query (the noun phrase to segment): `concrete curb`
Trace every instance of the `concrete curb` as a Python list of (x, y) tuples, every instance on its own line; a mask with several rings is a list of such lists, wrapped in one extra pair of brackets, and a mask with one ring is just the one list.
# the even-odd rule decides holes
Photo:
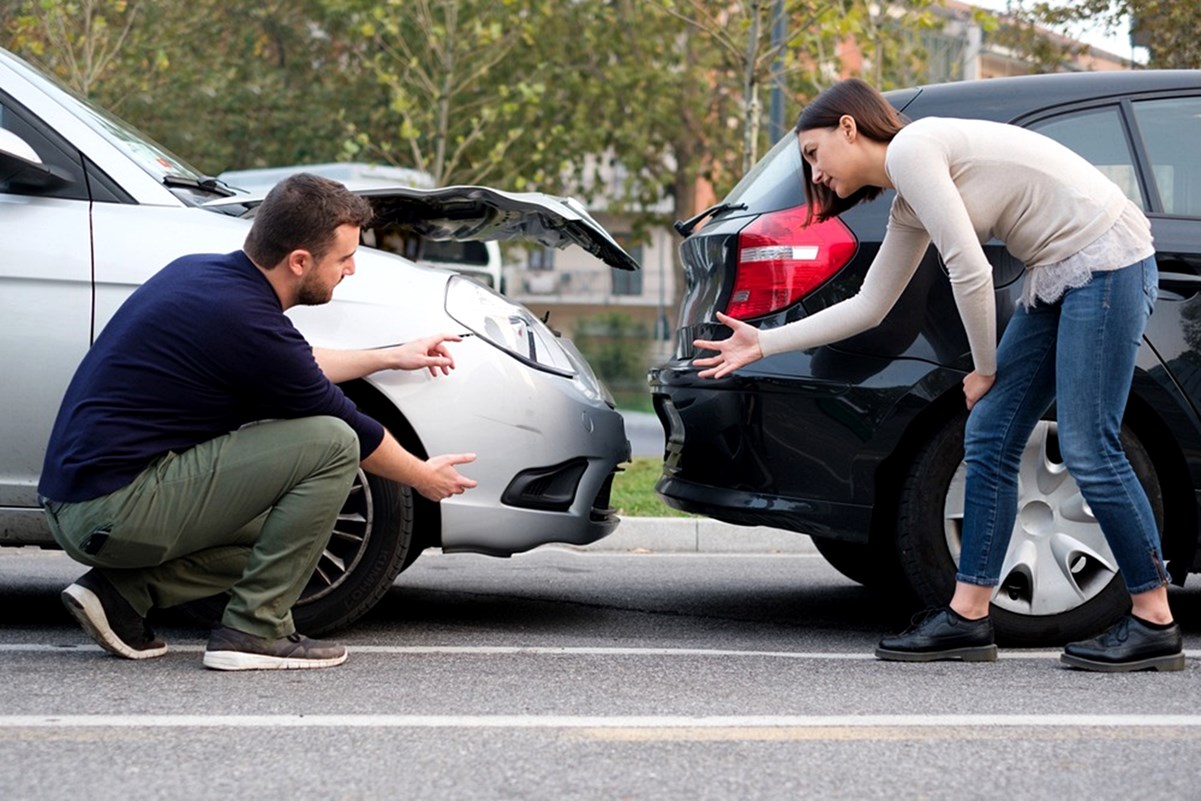
[(728, 524), (706, 518), (675, 518), (623, 517), (614, 533), (585, 548), (591, 551), (622, 551), (686, 553), (758, 553), (817, 554), (816, 549), (809, 536), (794, 532), (766, 527), (747, 527)]

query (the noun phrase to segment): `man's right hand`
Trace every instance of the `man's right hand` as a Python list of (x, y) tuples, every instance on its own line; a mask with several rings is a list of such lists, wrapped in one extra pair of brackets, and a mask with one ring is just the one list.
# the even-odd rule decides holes
[(466, 454), (449, 454), (432, 457), (424, 463), (424, 477), (412, 485), (425, 498), (437, 502), (453, 495), (457, 495), (477, 486), (477, 482), (460, 474), (456, 469), (457, 465), (474, 462), (477, 456), (471, 452)]
[(404, 449), (386, 429), (383, 439), (375, 451), (362, 461), (362, 467), (369, 472), (387, 479), (410, 486), (427, 499), (437, 502), (453, 495), (457, 495), (477, 486), (477, 482), (458, 473), (455, 466), (472, 462), (477, 458), (475, 453), (448, 454), (432, 457), (425, 461)]

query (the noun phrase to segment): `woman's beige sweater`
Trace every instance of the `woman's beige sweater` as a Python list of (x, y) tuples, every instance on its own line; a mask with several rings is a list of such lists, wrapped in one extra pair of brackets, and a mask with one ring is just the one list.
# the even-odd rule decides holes
[(903, 293), (931, 240), (946, 264), (957, 306), (967, 332), (975, 369), (982, 374), (995, 373), (996, 327), (992, 270), (981, 244), (995, 237), (1031, 270), (1066, 260), (1109, 231), (1129, 204), (1121, 189), (1083, 158), (1054, 140), (1016, 126), (986, 121), (927, 117), (903, 128), (886, 148), (885, 169), (896, 191), (885, 237), (857, 295), (786, 326), (760, 331), (760, 346), (765, 356), (842, 340), (878, 325)]

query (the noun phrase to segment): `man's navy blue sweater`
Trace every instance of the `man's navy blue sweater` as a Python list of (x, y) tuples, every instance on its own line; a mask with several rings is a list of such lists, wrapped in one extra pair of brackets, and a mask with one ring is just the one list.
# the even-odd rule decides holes
[(171, 450), (178, 453), (254, 421), (326, 415), (343, 419), (357, 432), (363, 457), (374, 451), (383, 439), (382, 425), (357, 411), (356, 406), (319, 369), (310, 346), (285, 314), (269, 281), (243, 252), (191, 256), (172, 262), (133, 293), (111, 319), (84, 358), (68, 388), (52, 432), (39, 485), (39, 494), (57, 502), (80, 502), (102, 496), (126, 486), (155, 459)]

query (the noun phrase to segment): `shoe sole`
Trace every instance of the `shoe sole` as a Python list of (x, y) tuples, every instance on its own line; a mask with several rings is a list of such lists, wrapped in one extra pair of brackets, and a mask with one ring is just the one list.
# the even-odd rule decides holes
[(1170, 672), (1183, 670), (1185, 666), (1185, 658), (1183, 653), (1155, 657), (1129, 662), (1116, 663), (1093, 660), (1064, 653), (1060, 656), (1061, 662), (1070, 667), (1081, 670), (1110, 673), (1145, 671), (1157, 671)]
[(325, 658), (279, 657), (236, 651), (206, 651), (202, 662), (206, 668), (228, 671), (315, 669), (338, 666), (345, 662), (349, 652), (343, 652), (340, 656)]
[(880, 660), (919, 663), (939, 661), (996, 662), (998, 654), (997, 648), (994, 644), (986, 646), (978, 646), (925, 652), (900, 651), (881, 648), (876, 648), (875, 655)]
[(106, 651), (120, 657), (137, 660), (154, 658), (167, 653), (167, 646), (139, 650), (129, 647), (109, 626), (103, 607), (97, 595), (87, 588), (77, 584), (72, 584), (61, 593), (61, 598), (67, 610), (79, 623), (86, 633)]

